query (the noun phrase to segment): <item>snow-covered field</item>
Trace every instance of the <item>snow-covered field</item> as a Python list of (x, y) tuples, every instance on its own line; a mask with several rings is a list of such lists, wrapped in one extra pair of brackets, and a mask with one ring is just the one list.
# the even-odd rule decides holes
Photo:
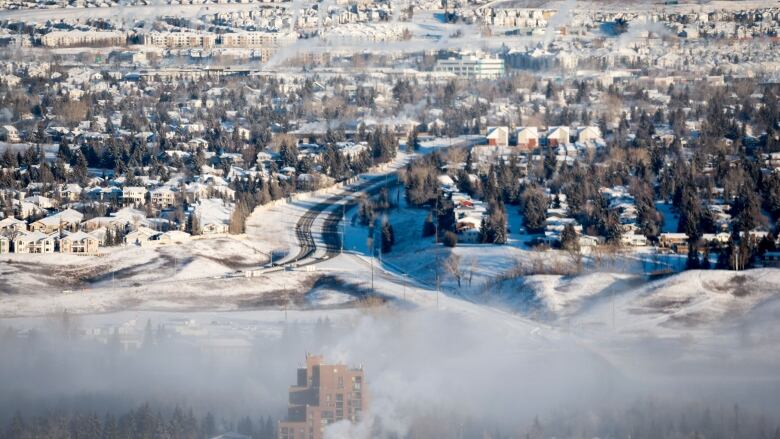
[(113, 248), (104, 256), (77, 256), (58, 254), (33, 255), (17, 254), (4, 255), (0, 267), (0, 316), (33, 315), (44, 315), (65, 310), (76, 313), (104, 312), (126, 309), (234, 309), (250, 305), (263, 293), (274, 295), (285, 289), (293, 290), (304, 288), (310, 276), (300, 273), (280, 273), (266, 279), (237, 277), (229, 279), (225, 276), (240, 276), (243, 271), (266, 264), (269, 260), (269, 252), (277, 248), (275, 244), (242, 237), (221, 237), (189, 241), (183, 244), (148, 247), (129, 246)]

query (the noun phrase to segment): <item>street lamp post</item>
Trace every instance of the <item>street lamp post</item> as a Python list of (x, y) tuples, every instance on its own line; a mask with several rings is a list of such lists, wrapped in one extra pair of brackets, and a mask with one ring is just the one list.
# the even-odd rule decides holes
[(406, 292), (407, 274), (405, 273), (403, 273), (403, 282), (403, 300), (406, 301)]

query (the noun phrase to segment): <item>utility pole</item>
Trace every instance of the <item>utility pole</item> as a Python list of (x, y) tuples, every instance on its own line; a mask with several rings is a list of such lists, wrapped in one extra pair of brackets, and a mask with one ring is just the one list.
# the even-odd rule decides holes
[(438, 255), (435, 260), (435, 271), (436, 293), (436, 308), (438, 311), (439, 307), (439, 293), (440, 289), (439, 270), (439, 260)]
[(406, 273), (403, 273), (403, 300), (406, 301), (406, 289), (407, 277)]
[(371, 254), (370, 262), (371, 268), (371, 286), (372, 294), (374, 291), (374, 254), (373, 241), (373, 237), (372, 237), (369, 243), (369, 247)]
[(439, 224), (438, 219), (439, 215), (438, 202), (438, 195), (437, 195), (435, 204), (434, 215), (433, 222), (434, 220), (435, 238), (435, 243), (439, 243), (439, 237), (438, 232)]
[(439, 307), (439, 298), (440, 286), (438, 270), (437, 268), (436, 277), (436, 308), (438, 311)]

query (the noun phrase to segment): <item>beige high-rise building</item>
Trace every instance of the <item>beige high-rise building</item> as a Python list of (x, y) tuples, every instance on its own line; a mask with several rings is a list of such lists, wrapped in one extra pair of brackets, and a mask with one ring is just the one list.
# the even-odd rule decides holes
[(363, 368), (350, 368), (345, 365), (324, 363), (322, 356), (306, 355), (306, 367), (298, 369), (296, 385), (290, 387), (287, 419), (278, 423), (278, 439), (322, 439), (325, 426), (343, 420), (358, 422), (362, 414), (367, 408), (367, 398)]

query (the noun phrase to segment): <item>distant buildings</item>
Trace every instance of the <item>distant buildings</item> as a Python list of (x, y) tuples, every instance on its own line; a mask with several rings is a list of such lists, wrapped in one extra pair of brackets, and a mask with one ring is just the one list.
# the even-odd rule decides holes
[(210, 33), (192, 32), (150, 32), (144, 35), (144, 45), (170, 49), (193, 48), (213, 48), (216, 42), (216, 36)]
[(221, 43), (222, 47), (240, 48), (252, 48), (275, 47), (291, 44), (297, 39), (296, 35), (289, 33), (267, 32), (237, 32), (235, 33), (226, 33), (221, 36)]
[(90, 31), (71, 30), (67, 31), (56, 31), (50, 32), (42, 36), (40, 40), (42, 46), (47, 47), (97, 46), (122, 46), (126, 44), (126, 34), (122, 32), (112, 31)]
[(473, 55), (456, 58), (451, 58), (438, 60), (435, 67), (435, 71), (440, 72), (447, 72), (455, 74), (459, 76), (477, 79), (494, 79), (503, 76), (505, 71), (504, 63), (503, 59), (492, 57), (481, 57)]
[(333, 365), (324, 363), (321, 356), (306, 354), (306, 368), (298, 368), (296, 385), (289, 387), (289, 403), (287, 419), (279, 422), (277, 438), (282, 439), (322, 439), (324, 427), (332, 423), (345, 420), (357, 423), (367, 406), (364, 371), (337, 364)]

